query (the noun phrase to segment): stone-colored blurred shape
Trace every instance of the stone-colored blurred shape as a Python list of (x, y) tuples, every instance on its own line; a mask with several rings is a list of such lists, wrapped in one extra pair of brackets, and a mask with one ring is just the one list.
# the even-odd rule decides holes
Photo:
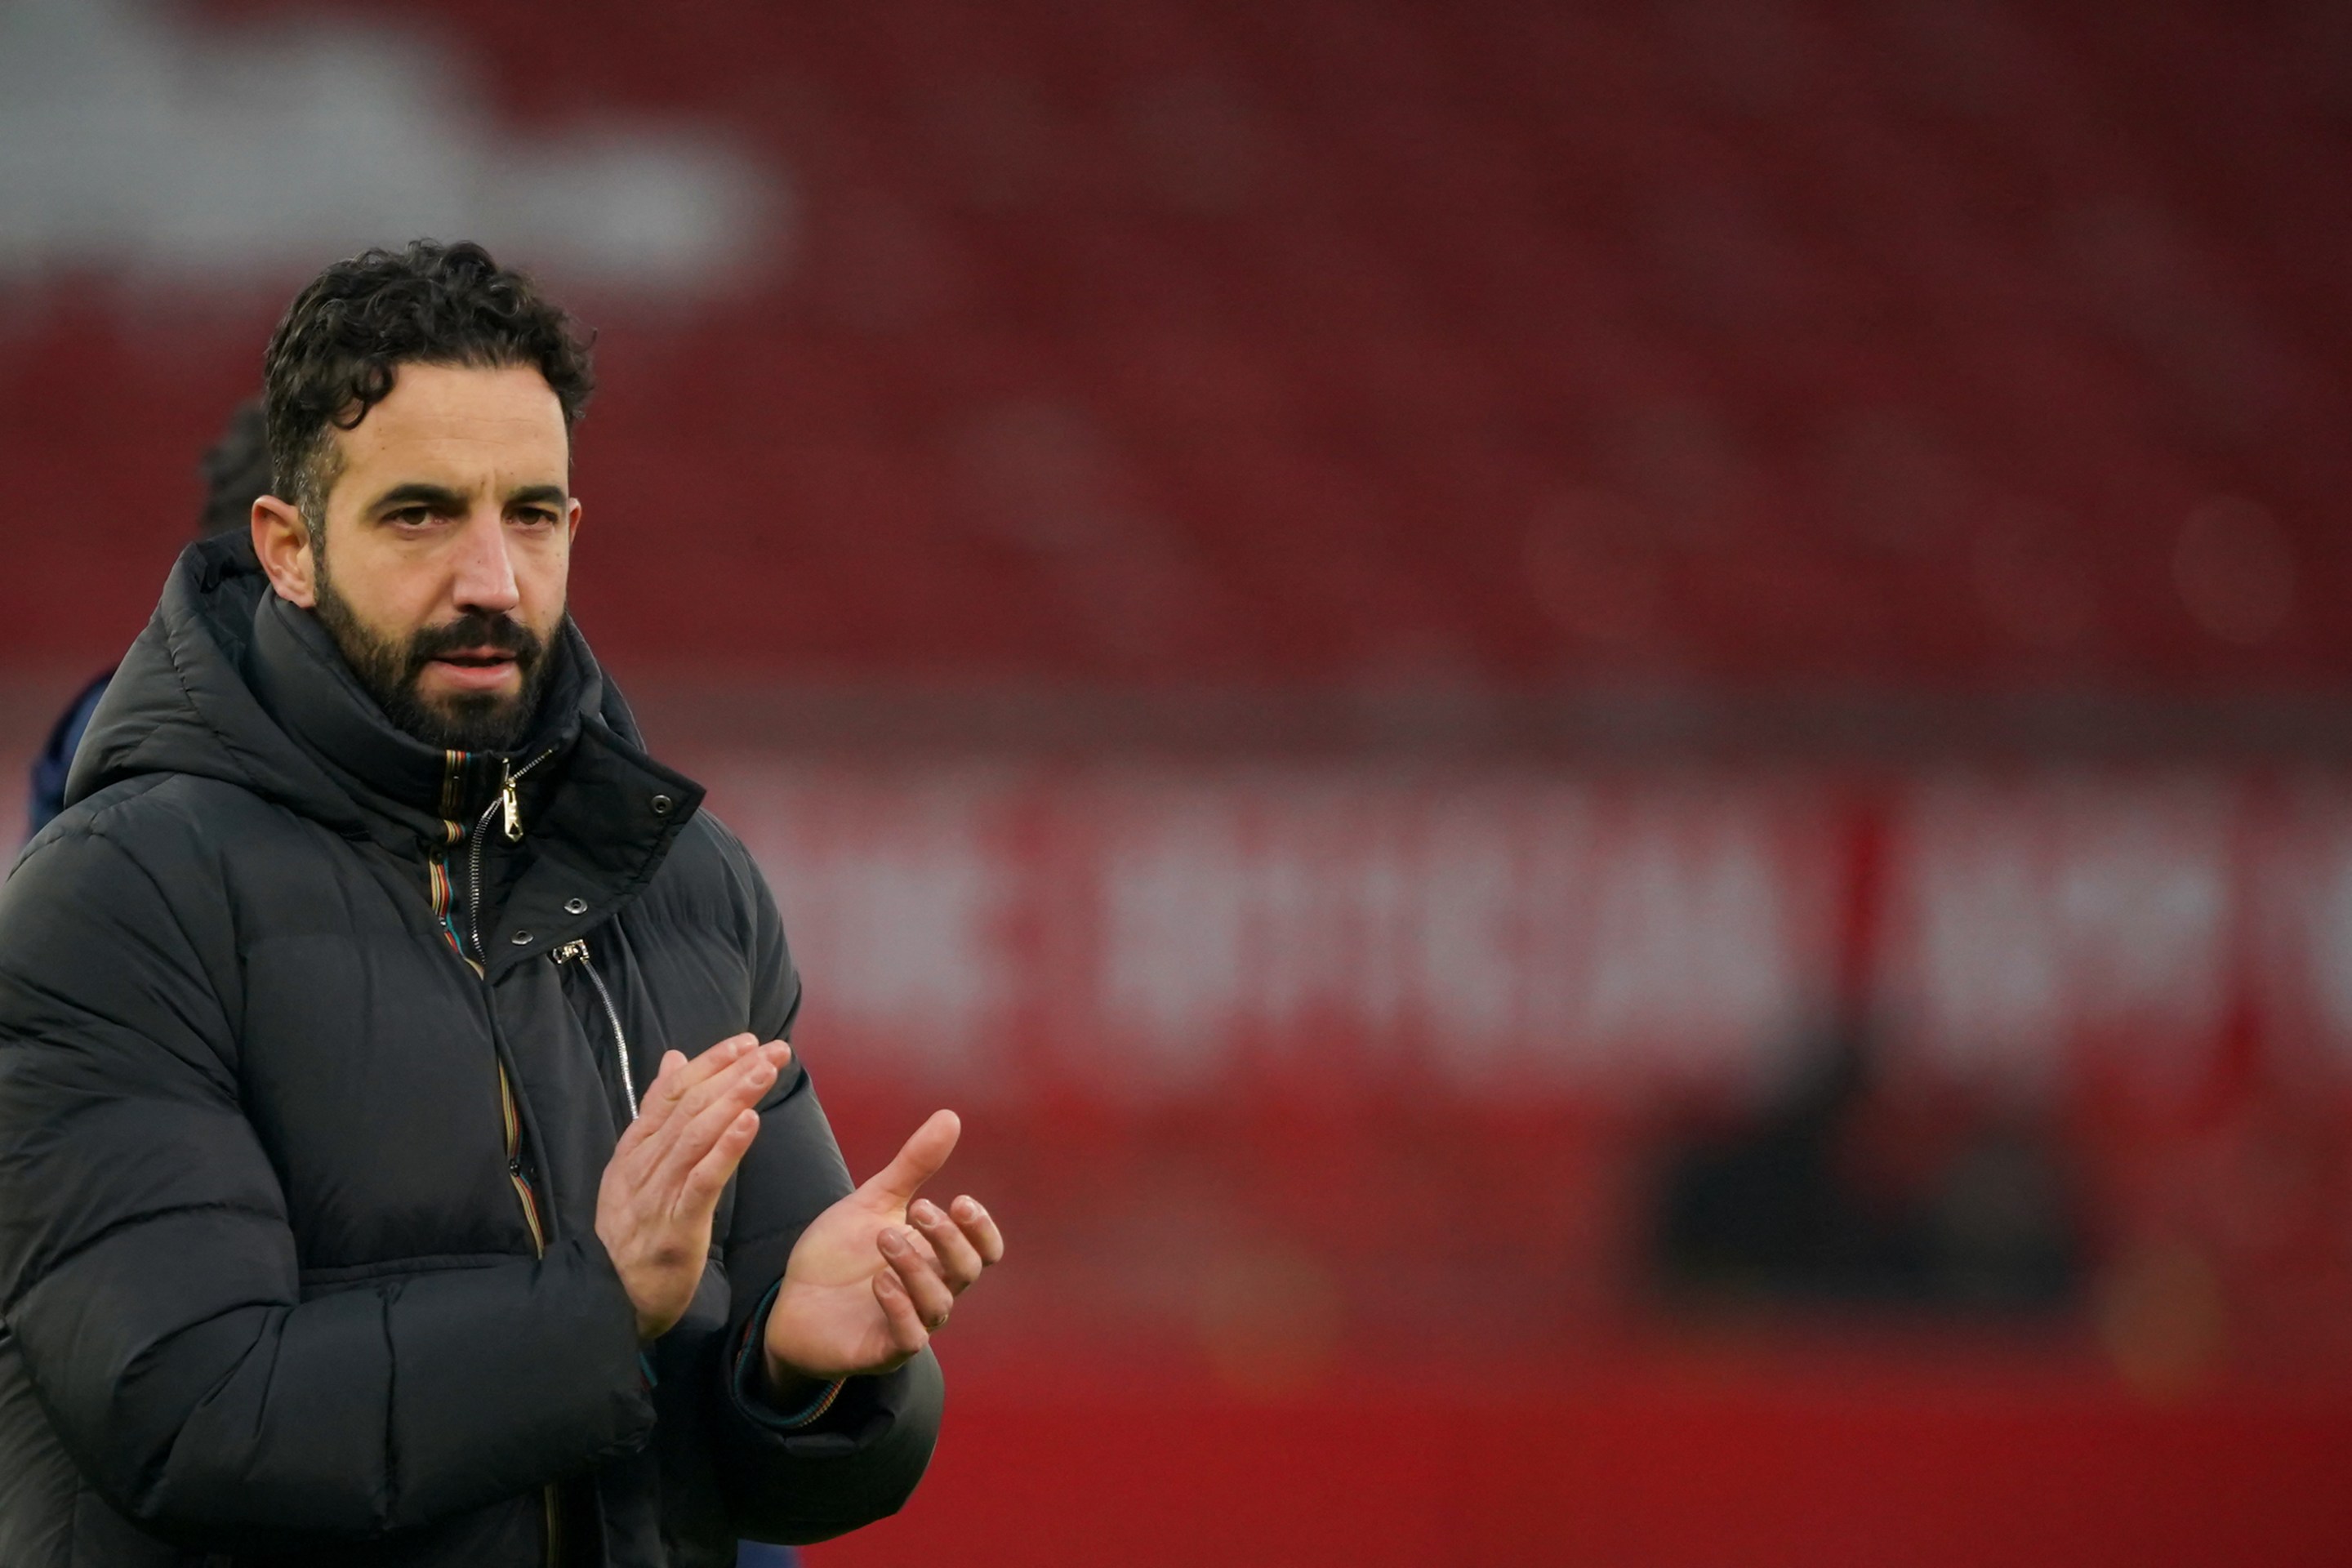
[(2143, 1397), (2159, 1400), (2183, 1398), (2208, 1384), (2219, 1370), (2227, 1349), (2227, 1309), (2210, 1265), (2198, 1248), (2178, 1239), (2150, 1239), (2135, 1243), (2116, 1261), (2101, 1289), (2095, 1317), (2099, 1338), (2120, 1378)]
[(154, 286), (278, 287), (341, 254), (422, 236), (478, 239), (509, 258), (578, 281), (663, 291), (704, 289), (773, 255), (782, 197), (770, 173), (711, 133), (675, 125), (593, 120), (558, 137), (520, 138), (498, 127), (467, 61), (429, 35), (362, 20), (211, 26), (152, 0), (0, 0), (0, 284), (80, 271)]
[(2252, 647), (2264, 641), (2283, 628), (2294, 608), (2297, 571), (2291, 542), (2274, 517), (2259, 504), (2239, 497), (2215, 496), (2193, 510), (2181, 529), (2173, 558), (2176, 585), (2185, 606), (2206, 631), (2223, 641)]
[(1198, 1329), (1202, 1347), (1218, 1376), (1231, 1386), (1255, 1393), (1281, 1393), (1314, 1384), (1330, 1366), (1344, 1324), (1339, 1291), (1328, 1268), (1301, 1250), (1270, 1247), (1233, 1253), (1213, 1262), (1199, 1284)]

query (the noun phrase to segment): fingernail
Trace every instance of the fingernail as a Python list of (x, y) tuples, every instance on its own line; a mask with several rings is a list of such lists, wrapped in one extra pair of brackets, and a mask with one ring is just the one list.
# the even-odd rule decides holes
[(883, 1231), (880, 1237), (880, 1246), (885, 1252), (895, 1255), (906, 1250), (908, 1246), (900, 1232), (895, 1229)]
[(968, 1196), (957, 1199), (951, 1207), (957, 1217), (965, 1221), (976, 1220), (981, 1213), (978, 1204)]
[(927, 1200), (918, 1200), (909, 1207), (909, 1218), (917, 1224), (929, 1226), (937, 1223), (940, 1217), (940, 1211)]

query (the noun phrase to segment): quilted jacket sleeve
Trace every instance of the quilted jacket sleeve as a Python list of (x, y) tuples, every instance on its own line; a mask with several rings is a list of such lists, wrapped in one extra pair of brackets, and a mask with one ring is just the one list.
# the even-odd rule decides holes
[[(769, 1300), (803, 1229), (854, 1185), (805, 1071), (796, 1064), (762, 1107), (763, 1126), (740, 1168), (731, 1226), (722, 1248), (730, 1297), (725, 1360), (710, 1369), (709, 1403), (719, 1479), (740, 1533), (753, 1539), (799, 1543), (835, 1537), (902, 1508), (922, 1477), (937, 1437), (944, 1391), (938, 1363), (928, 1350), (895, 1373), (851, 1380), (826, 1415), (803, 1429), (789, 1430), (745, 1388), (751, 1380), (739, 1375), (744, 1356), (755, 1353)], [(747, 857), (740, 861), (754, 961), (753, 1031), (765, 1039), (787, 1036), (799, 1007), (800, 985), (772, 897)]]
[(434, 1521), (537, 1486), (642, 1440), (652, 1421), (627, 1300), (606, 1257), (593, 1242), (558, 1246), (546, 1258), (413, 1277), (303, 1300), (278, 1178), (240, 1107), (236, 1068), (236, 952), (225, 896), (175, 863), (160, 875), (107, 833), (105, 815), (57, 830), (27, 855), (0, 895), (0, 1302), (41, 1404), (79, 1468), (116, 1509), (157, 1535), (219, 1551), (261, 1550), (289, 1533), (364, 1536)]

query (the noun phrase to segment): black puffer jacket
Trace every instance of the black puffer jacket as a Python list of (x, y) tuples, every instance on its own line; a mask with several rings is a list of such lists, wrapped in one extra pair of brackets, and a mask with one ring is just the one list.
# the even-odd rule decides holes
[[(391, 728), (310, 616), (272, 596), (241, 539), (192, 546), (101, 706), (75, 769), (70, 808), (27, 848), (0, 896), (0, 1561), (15, 1568), (207, 1563), (693, 1565), (731, 1563), (735, 1535), (798, 1542), (839, 1532), (897, 1509), (920, 1477), (936, 1432), (941, 1384), (928, 1353), (891, 1377), (856, 1381), (818, 1424), (793, 1430), (736, 1380), (766, 1298), (803, 1226), (851, 1184), (805, 1075), (790, 1070), (762, 1105), (763, 1127), (720, 1208), (711, 1262), (688, 1320), (641, 1357), (628, 1302), (593, 1228), (598, 1180), (639, 1086), (670, 1047), (692, 1054), (740, 1031), (782, 1035), (799, 990), (770, 893), (740, 844), (699, 807), (699, 789), (643, 754), (633, 722), (575, 633), (560, 650), (539, 738), (511, 758), (434, 752)], [(509, 843), (501, 795), (509, 770), (522, 837)]]

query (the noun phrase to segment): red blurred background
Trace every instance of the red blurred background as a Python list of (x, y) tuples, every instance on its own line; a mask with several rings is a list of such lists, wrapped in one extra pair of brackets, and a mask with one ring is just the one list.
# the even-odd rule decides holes
[[(701, 775), (775, 881), (810, 986), (800, 1044), (861, 1170), (935, 1102), (966, 1110), (965, 1181), (1007, 1220), (1014, 1251), (942, 1345), (954, 1392), (936, 1470), (906, 1515), (811, 1556), (844, 1567), (940, 1553), (1016, 1563), (2336, 1563), (2352, 1559), (2352, 12), (2330, 4), (1405, 0), (363, 5), (254, 0), (167, 7), (20, 4), (0, 37), (110, 73), (212, 53), (193, 95), (237, 103), (223, 58), (336, 89), (400, 110), (398, 60), (464, 98), (466, 132), (517, 145), (723, 145), (769, 182), (757, 239), (707, 274), (604, 268), (527, 204), (477, 202), (600, 328), (601, 395), (580, 435), (578, 616), (666, 754)], [(49, 145), (61, 180), (1, 182), (0, 459), (13, 509), (0, 586), (0, 725), (24, 755), (58, 703), (136, 633), (196, 509), (195, 455), (257, 378), (268, 324), (310, 265), (402, 227), (156, 269), (73, 201), (115, 176)], [(242, 154), (220, 142), (220, 199), (332, 149)]]

